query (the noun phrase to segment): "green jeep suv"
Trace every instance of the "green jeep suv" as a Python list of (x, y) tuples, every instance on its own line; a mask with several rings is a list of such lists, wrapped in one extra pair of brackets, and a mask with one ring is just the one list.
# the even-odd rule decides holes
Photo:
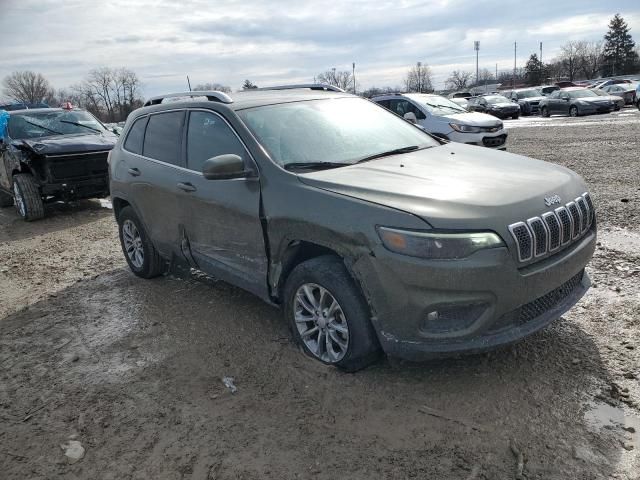
[(382, 352), (408, 359), (422, 359), (449, 353), (477, 351), (516, 341), (548, 325), (575, 304), (590, 286), (585, 267), (593, 253), (596, 240), (595, 208), (583, 180), (570, 169), (518, 155), (444, 141), (370, 101), (321, 85), (301, 85), (227, 94), (219, 92), (193, 92), (155, 97), (129, 116), (124, 131), (110, 155), (110, 189), (124, 255), (133, 273), (146, 279), (164, 273), (170, 265), (183, 264), (250, 291), (273, 305), (280, 306), (295, 338), (308, 355), (351, 372), (372, 363)]

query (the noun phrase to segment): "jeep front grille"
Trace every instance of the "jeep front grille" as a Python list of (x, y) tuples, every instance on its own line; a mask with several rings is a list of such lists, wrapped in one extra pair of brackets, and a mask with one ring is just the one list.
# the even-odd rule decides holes
[(516, 243), (519, 262), (525, 262), (546, 255), (571, 242), (582, 236), (591, 226), (595, 218), (595, 210), (589, 194), (585, 193), (573, 201), (552, 211), (546, 212), (538, 217), (532, 217), (527, 220), (511, 224), (508, 228)]

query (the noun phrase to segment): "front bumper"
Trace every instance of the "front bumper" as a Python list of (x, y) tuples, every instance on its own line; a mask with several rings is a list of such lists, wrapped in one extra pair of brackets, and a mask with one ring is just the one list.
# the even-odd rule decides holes
[[(482, 251), (465, 259), (446, 261), (430, 261), (394, 254), (380, 247), (369, 257), (358, 262), (354, 266), (373, 311), (373, 322), (383, 349), (390, 355), (412, 360), (422, 360), (446, 354), (475, 352), (514, 342), (544, 327), (570, 309), (586, 292), (590, 284), (584, 269), (595, 249), (596, 233), (594, 229), (573, 244), (554, 255), (529, 266), (519, 268), (506, 247)], [(440, 318), (431, 318), (432, 312), (441, 312)]]
[(615, 109), (614, 105), (597, 105), (590, 104), (586, 105), (577, 105), (579, 113), (584, 115), (588, 114), (605, 113), (610, 113)]
[(40, 185), (41, 193), (45, 196), (53, 196), (68, 200), (88, 198), (97, 198), (109, 196), (109, 184), (107, 175), (102, 175), (90, 178), (80, 180), (76, 179), (49, 181)]
[(503, 128), (495, 132), (465, 133), (452, 131), (447, 134), (450, 140), (455, 142), (503, 150), (505, 150), (508, 135), (506, 130)]

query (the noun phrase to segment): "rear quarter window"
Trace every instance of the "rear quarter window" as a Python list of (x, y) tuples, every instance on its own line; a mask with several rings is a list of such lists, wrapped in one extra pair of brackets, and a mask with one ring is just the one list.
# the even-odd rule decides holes
[(144, 136), (146, 124), (148, 117), (144, 117), (136, 120), (130, 129), (127, 135), (124, 145), (125, 150), (142, 156)]
[(149, 118), (144, 138), (143, 155), (147, 157), (175, 165), (181, 165), (181, 145), (184, 111), (172, 111), (150, 115)]

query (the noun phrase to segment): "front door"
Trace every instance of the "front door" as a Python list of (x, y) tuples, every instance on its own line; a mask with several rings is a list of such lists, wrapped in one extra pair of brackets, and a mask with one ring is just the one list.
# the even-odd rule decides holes
[(245, 160), (248, 169), (257, 171), (249, 154), (236, 134), (222, 116), (210, 110), (192, 110), (188, 114), (186, 140), (187, 171), (182, 174), (180, 183), (187, 188), (180, 192), (179, 203), (183, 209), (182, 215), (186, 237), (191, 255), (201, 270), (234, 284), (263, 297), (268, 297), (266, 252), (260, 215), (260, 183), (257, 177), (222, 180), (206, 180), (201, 172), (205, 160), (223, 154), (237, 154)]

